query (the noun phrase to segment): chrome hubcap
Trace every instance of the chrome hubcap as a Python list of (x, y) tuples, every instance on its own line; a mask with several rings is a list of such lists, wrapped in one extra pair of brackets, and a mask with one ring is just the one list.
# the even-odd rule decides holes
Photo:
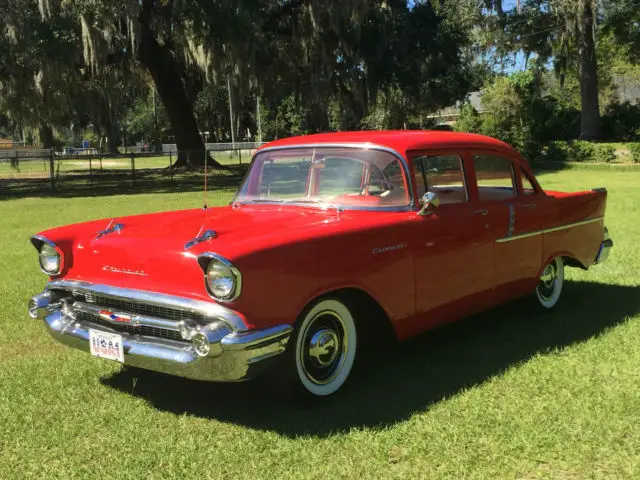
[(301, 363), (304, 373), (308, 379), (319, 385), (323, 385), (329, 383), (337, 377), (343, 367), (347, 345), (346, 329), (342, 319), (335, 312), (329, 311), (318, 313), (309, 323), (302, 333)]
[(538, 290), (540, 294), (545, 300), (549, 300), (553, 294), (555, 289), (556, 283), (558, 276), (558, 271), (554, 262), (546, 266), (541, 276), (539, 281)]
[(338, 349), (339, 341), (335, 332), (328, 329), (320, 329), (312, 336), (308, 346), (310, 361), (317, 367), (325, 367), (329, 365), (334, 361), (338, 354)]

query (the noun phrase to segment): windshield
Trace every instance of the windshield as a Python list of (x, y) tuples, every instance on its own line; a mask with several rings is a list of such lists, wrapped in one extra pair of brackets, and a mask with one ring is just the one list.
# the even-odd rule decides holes
[(323, 147), (319, 148), (302, 148), (297, 149), (269, 150), (257, 153), (249, 172), (234, 202), (295, 203), (312, 203), (349, 206), (381, 207), (394, 206), (407, 206), (410, 202), (404, 169), (397, 157), (388, 152), (372, 149)]

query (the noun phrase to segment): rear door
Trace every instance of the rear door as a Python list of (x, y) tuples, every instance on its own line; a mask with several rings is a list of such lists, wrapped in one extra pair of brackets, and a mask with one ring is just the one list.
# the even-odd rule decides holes
[[(500, 219), (498, 228), (494, 233), (496, 237), (493, 252), (493, 267), (494, 301), (498, 303), (530, 293), (535, 288), (542, 258), (542, 249), (541, 220), (539, 212), (543, 211), (539, 204), (544, 203), (544, 195), (535, 184), (526, 175), (515, 161), (506, 155), (491, 153), (474, 153), (473, 160), (476, 182), (477, 197), (479, 204), (489, 211), (494, 211)], [(526, 181), (524, 188), (522, 184), (523, 174)]]

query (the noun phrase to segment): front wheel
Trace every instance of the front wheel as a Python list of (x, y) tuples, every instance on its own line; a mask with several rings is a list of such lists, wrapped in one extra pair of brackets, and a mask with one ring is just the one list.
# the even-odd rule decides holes
[(294, 358), (289, 357), (289, 361), (293, 363), (295, 368), (294, 381), (302, 392), (317, 397), (329, 396), (339, 390), (347, 379), (355, 362), (357, 347), (356, 325), (350, 309), (341, 301), (335, 298), (326, 298), (315, 303), (304, 313), (296, 331), (291, 351)]
[(546, 309), (550, 309), (554, 307), (559, 300), (562, 291), (564, 279), (564, 267), (562, 257), (556, 257), (546, 266), (541, 275), (535, 292), (539, 305)]

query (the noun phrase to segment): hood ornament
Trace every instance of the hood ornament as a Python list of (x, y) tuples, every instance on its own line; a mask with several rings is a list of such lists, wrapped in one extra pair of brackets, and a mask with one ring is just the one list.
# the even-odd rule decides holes
[(114, 222), (113, 218), (109, 223), (106, 229), (102, 230), (98, 232), (97, 233), (96, 239), (98, 239), (104, 236), (114, 232), (120, 232), (125, 225), (120, 223), (114, 223)]
[(203, 242), (217, 237), (217, 233), (213, 230), (208, 229), (204, 230), (204, 227), (202, 227), (195, 238), (192, 239), (185, 243), (184, 249), (187, 250), (196, 245)]

